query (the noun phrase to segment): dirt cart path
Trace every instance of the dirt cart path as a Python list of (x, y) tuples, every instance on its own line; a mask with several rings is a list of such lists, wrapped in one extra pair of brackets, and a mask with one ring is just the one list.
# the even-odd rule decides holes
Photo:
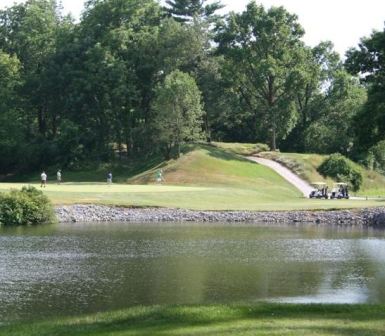
[(308, 197), (312, 189), (312, 187), (305, 181), (291, 171), (287, 168), (280, 164), (272, 160), (250, 156), (246, 159), (248, 159), (262, 165), (269, 167), (275, 171), (293, 185), (299, 190), (301, 191), (304, 197)]

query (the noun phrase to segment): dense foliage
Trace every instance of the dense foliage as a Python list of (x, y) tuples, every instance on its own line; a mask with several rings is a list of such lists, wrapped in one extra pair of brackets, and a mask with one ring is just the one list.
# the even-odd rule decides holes
[(370, 37), (362, 38), (358, 48), (349, 50), (347, 53), (346, 67), (353, 75), (359, 75), (362, 81), (367, 88), (368, 98), (362, 109), (354, 118), (354, 122), (357, 139), (359, 159), (364, 157), (371, 167), (377, 168), (383, 172), (384, 170), (384, 162), (385, 118), (385, 29), (382, 31), (376, 31), (372, 33)]
[(40, 191), (33, 187), (24, 187), (20, 190), (12, 190), (12, 192), (0, 194), (0, 225), (8, 226), (27, 225), (33, 225), (51, 223), (55, 220), (53, 206), (47, 197)]
[[(0, 176), (12, 172), (40, 169), (47, 166), (76, 167), (87, 161), (109, 161), (115, 157), (128, 158), (139, 155), (150, 155), (154, 152), (175, 153), (181, 142), (196, 140), (269, 143), (272, 149), (303, 152), (340, 153), (367, 161), (367, 151), (385, 138), (384, 119), (383, 31), (363, 40), (359, 50), (350, 51), (345, 66), (329, 41), (313, 47), (306, 46), (302, 40), (304, 32), (296, 16), (282, 7), (265, 8), (252, 1), (242, 13), (219, 15), (222, 5), (219, 1), (169, 0), (163, 8), (156, 0), (88, 0), (79, 23), (63, 15), (58, 0), (29, 0), (0, 11)], [(183, 133), (170, 135), (173, 112), (171, 106), (175, 103), (183, 120)], [(187, 85), (190, 98), (179, 96)], [(170, 84), (170, 78), (176, 74), (182, 79)], [(366, 80), (363, 86), (357, 79), (356, 73)]]
[(385, 138), (385, 92), (384, 88), (385, 84), (385, 30), (381, 32), (374, 32), (370, 37), (362, 39), (358, 49), (352, 49), (348, 51), (347, 56), (346, 66), (349, 71), (354, 74), (359, 74), (361, 78), (365, 83), (368, 88), (368, 99), (360, 114), (357, 115), (357, 133), (359, 141), (362, 147), (366, 149)]
[(385, 174), (385, 140), (381, 140), (383, 141), (380, 141), (369, 149), (366, 161), (367, 165), (370, 169), (372, 169), (376, 170)]
[(349, 184), (353, 191), (358, 191), (362, 185), (363, 179), (361, 172), (355, 167), (353, 163), (341, 154), (332, 154), (322, 163), (318, 169), (319, 173), (323, 175), (323, 176), (327, 176), (332, 178), (339, 182), (344, 182)]
[(200, 140), (202, 132), (202, 121), (203, 112), (201, 102), (201, 94), (193, 78), (187, 74), (176, 70), (166, 77), (163, 84), (156, 89), (153, 110), (155, 115), (153, 116), (154, 127), (157, 131), (159, 144), (165, 148), (166, 157), (169, 158), (172, 147), (177, 147), (177, 155), (179, 158), (181, 142), (186, 141)]
[(223, 25), (219, 28), (219, 32), (216, 39), (219, 43), (219, 52), (223, 53), (229, 60), (231, 67), (235, 70), (233, 79), (235, 88), (244, 100), (250, 113), (255, 115), (255, 122), (268, 131), (268, 135), (273, 150), (277, 149), (277, 139), (282, 139), (289, 133), (295, 124), (297, 118), (295, 102), (295, 95), (303, 80), (301, 69), (304, 47), (301, 41), (304, 31), (297, 21), (297, 16), (288, 13), (283, 7), (275, 8), (266, 11), (264, 7), (252, 2), (247, 7), (246, 11), (240, 14), (231, 13)]

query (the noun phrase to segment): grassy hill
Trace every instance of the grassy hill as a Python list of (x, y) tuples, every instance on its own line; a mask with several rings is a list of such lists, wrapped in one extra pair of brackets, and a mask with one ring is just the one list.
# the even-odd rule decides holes
[[(172, 160), (163, 165), (163, 172), (167, 184), (178, 185), (210, 186), (221, 187), (233, 187), (247, 189), (252, 189), (265, 195), (268, 194), (278, 199), (284, 199), (288, 197), (299, 197), (300, 193), (290, 184), (272, 170), (263, 166), (251, 162), (241, 156), (225, 150), (211, 146), (205, 146), (201, 145), (186, 153), (182, 157), (177, 160)], [(159, 167), (158, 165), (126, 181), (131, 184), (155, 184), (155, 174)]]

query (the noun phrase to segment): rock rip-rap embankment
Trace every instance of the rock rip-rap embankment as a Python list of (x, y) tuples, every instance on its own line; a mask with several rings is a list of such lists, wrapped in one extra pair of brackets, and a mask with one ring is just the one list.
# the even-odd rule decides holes
[(358, 226), (380, 228), (385, 228), (385, 208), (372, 208), (357, 210), (310, 211), (263, 211), (259, 212), (249, 211), (199, 211), (179, 209), (151, 208), (130, 208), (114, 207), (95, 205), (73, 205), (69, 206), (61, 206), (56, 208), (56, 214), (59, 222), (137, 222), (228, 222), (267, 223), (289, 224), (302, 223), (309, 223), (324, 225)]

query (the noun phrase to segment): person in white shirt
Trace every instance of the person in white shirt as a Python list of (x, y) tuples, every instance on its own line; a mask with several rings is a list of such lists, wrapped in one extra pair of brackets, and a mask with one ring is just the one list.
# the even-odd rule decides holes
[(57, 183), (60, 184), (61, 184), (62, 178), (61, 170), (58, 170), (57, 173)]
[(41, 175), (41, 187), (46, 187), (47, 175), (44, 171), (43, 171)]

